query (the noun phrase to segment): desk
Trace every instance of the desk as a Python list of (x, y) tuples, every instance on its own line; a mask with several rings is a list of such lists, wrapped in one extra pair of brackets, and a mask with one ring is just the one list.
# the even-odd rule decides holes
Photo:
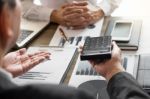
[(58, 25), (59, 24), (50, 23), (52, 24), (49, 24), (45, 29), (44, 28), (42, 32), (41, 30), (41, 32), (34, 40), (33, 39), (31, 43), (27, 45), (27, 47), (34, 46), (38, 46), (43, 45), (48, 46), (50, 41), (52, 38), (55, 32)]
[[(52, 38), (57, 28), (58, 24), (50, 23), (52, 24), (50, 24), (42, 31), (41, 32), (36, 38), (32, 40), (32, 42), (27, 45), (27, 48), (33, 46), (42, 46), (40, 45), (44, 46), (48, 46), (50, 41), (51, 41)], [(65, 81), (64, 79), (64, 84), (67, 84), (68, 83), (70, 78), (75, 65), (78, 55), (77, 54), (73, 62), (71, 67), (70, 68), (69, 72), (68, 72)]]
[[(134, 16), (141, 18), (143, 21), (143, 26), (140, 40), (139, 49), (139, 50), (135, 52), (136, 51), (127, 52), (128, 53), (135, 54), (150, 53), (150, 35), (149, 31), (150, 27), (150, 12), (148, 11), (150, 8), (149, 3), (150, 5), (150, 1), (148, 0), (123, 0), (123, 1), (118, 9), (112, 13), (112, 16), (120, 16), (127, 17), (125, 16), (132, 17), (136, 17)], [(26, 47), (32, 46), (47, 45), (48, 45), (50, 41), (54, 34), (57, 27), (57, 24), (53, 24), (51, 23), (47, 28), (46, 27), (38, 37), (37, 35), (37, 38), (33, 40), (33, 42)], [(68, 83), (70, 77), (76, 61), (76, 59), (73, 63), (72, 67), (71, 67), (69, 72), (64, 82), (64, 83)], [(125, 52), (126, 54), (126, 51), (124, 51)]]

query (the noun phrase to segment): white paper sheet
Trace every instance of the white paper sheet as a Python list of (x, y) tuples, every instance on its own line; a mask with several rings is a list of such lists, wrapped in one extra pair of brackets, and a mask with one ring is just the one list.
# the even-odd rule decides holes
[(50, 83), (59, 84), (61, 82), (62, 78), (64, 75), (66, 71), (70, 65), (70, 61), (71, 62), (76, 50), (76, 48), (75, 47), (69, 48), (59, 48), (43, 47), (33, 47), (29, 48), (28, 52), (34, 52), (43, 50), (45, 51), (49, 51), (51, 53), (50, 58), (50, 60), (46, 60), (41, 63), (35, 67), (33, 68), (25, 74), (19, 77), (15, 78), (15, 82), (17, 82), (19, 84), (36, 83)]
[[(81, 84), (88, 81), (97, 80), (105, 80), (105, 78), (100, 75), (96, 74), (94, 70), (92, 70), (92, 68), (91, 64), (87, 61), (80, 61), (80, 58), (78, 58), (78, 60), (75, 66), (75, 68), (70, 79), (69, 84), (70, 86), (77, 87)], [(122, 64), (127, 66), (124, 66), (126, 68), (126, 72), (130, 73), (132, 75), (136, 78), (136, 76), (138, 65), (135, 64), (135, 63), (137, 56), (135, 55), (127, 54), (123, 54), (122, 59), (124, 59), (124, 61), (126, 60), (124, 58), (128, 59), (126, 61), (127, 62), (121, 62), (124, 63)]]
[[(94, 37), (100, 36), (102, 24), (103, 23), (103, 19), (99, 21), (94, 24), (95, 27), (91, 29), (89, 28), (88, 27), (84, 29), (76, 30), (67, 29), (67, 27), (59, 26), (58, 27), (49, 45), (52, 46), (63, 46), (61, 45), (66, 46), (77, 46), (81, 43), (79, 42), (84, 43), (85, 39), (87, 36)], [(65, 34), (69, 40), (69, 42), (62, 41), (63, 39), (62, 35), (60, 33), (59, 28), (62, 28), (65, 33)], [(73, 41), (70, 39), (73, 38), (75, 39)], [(78, 38), (81, 38), (81, 40), (79, 39), (78, 41)], [(73, 42), (74, 43), (70, 43), (72, 42)], [(62, 43), (64, 44), (61, 44)]]

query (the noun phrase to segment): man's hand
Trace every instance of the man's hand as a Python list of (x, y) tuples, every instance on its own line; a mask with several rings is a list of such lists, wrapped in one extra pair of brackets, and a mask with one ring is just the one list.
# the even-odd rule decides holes
[(97, 63), (96, 60), (90, 60), (90, 62), (96, 71), (102, 75), (108, 80), (114, 75), (120, 72), (124, 71), (124, 69), (122, 65), (121, 64), (121, 51), (118, 46), (117, 46), (115, 42), (113, 42), (112, 59), (111, 57), (111, 59), (101, 63)]
[(13, 52), (11, 52), (6, 55), (5, 56), (2, 62), (2, 65), (4, 69), (12, 74), (14, 78), (15, 77), (25, 73), (32, 68), (41, 62), (45, 59), (49, 59), (50, 55), (50, 53), (46, 52), (37, 52), (33, 54), (28, 54), (26, 53), (26, 49), (24, 48), (17, 51)]
[(81, 29), (86, 27), (91, 24), (93, 24), (104, 16), (104, 14), (102, 10), (94, 11), (93, 12), (89, 11), (89, 9), (87, 7), (87, 2), (79, 2), (77, 3), (67, 4), (62, 6), (60, 9), (56, 10), (54, 10), (51, 16), (51, 21), (67, 27), (69, 28), (72, 27), (74, 29)]
[(88, 4), (86, 2), (83, 2), (79, 3), (73, 3), (69, 4), (71, 3), (67, 4), (64, 5), (58, 9), (53, 11), (50, 18), (52, 19), (49, 19), (53, 22), (57, 23), (64, 26), (69, 26), (71, 25), (67, 24), (67, 20), (68, 20), (66, 16), (66, 15), (71, 14), (75, 15), (75, 16), (77, 19), (76, 15), (77, 17), (80, 13), (87, 12), (87, 10), (88, 10), (86, 6)]
[(66, 23), (67, 28), (68, 27), (72, 27), (74, 29), (80, 29), (85, 28), (89, 25), (93, 24), (99, 20), (104, 16), (104, 14), (102, 10), (94, 11), (89, 11), (87, 8), (87, 11), (83, 11), (79, 13), (74, 13), (73, 9), (71, 7), (69, 8), (70, 7), (66, 8), (73, 11), (71, 12), (72, 11), (67, 12), (67, 10), (64, 15)]

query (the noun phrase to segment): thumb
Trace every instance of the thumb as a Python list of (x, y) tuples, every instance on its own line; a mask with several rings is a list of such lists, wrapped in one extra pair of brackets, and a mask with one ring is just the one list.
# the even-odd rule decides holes
[(120, 51), (120, 49), (114, 40), (112, 43), (113, 47), (113, 51), (118, 52), (116, 51)]
[(23, 48), (18, 50), (19, 55), (22, 55), (26, 53), (26, 48)]
[(121, 55), (121, 51), (117, 44), (114, 42), (112, 42), (113, 46), (113, 48), (112, 52), (113, 56), (117, 56), (115, 55), (120, 56)]

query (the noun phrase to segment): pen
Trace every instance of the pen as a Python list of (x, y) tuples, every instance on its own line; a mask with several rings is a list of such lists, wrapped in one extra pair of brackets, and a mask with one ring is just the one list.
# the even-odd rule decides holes
[(64, 32), (62, 28), (59, 28), (59, 30), (61, 34), (66, 41), (68, 41), (68, 39)]

